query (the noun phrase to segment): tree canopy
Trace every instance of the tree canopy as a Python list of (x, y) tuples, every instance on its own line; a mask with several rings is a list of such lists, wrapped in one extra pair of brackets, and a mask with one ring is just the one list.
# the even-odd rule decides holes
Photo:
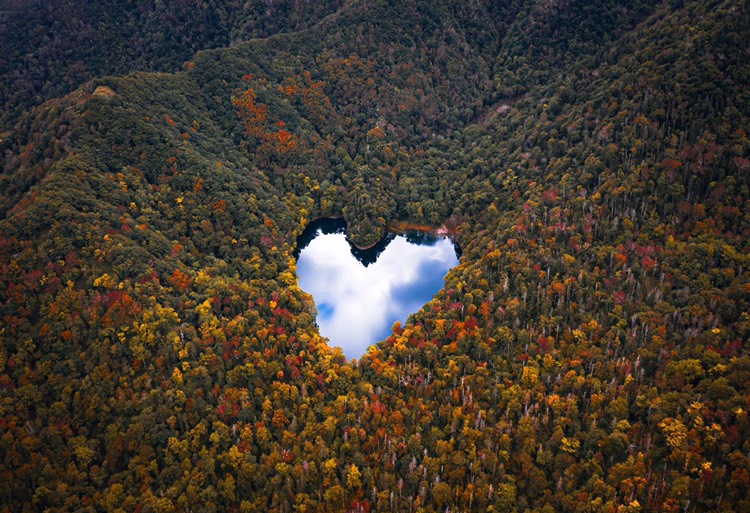
[[(261, 37), (196, 54), (180, 71), (98, 78), (30, 110), (27, 100), (9, 100), (19, 121), (0, 143), (0, 511), (301, 511), (738, 512), (750, 509), (750, 353), (750, 139), (750, 14), (747, 3), (732, 0), (679, 2), (367, 1), (333, 3), (280, 2), (298, 17), (271, 20)], [(421, 225), (450, 230), (463, 248), (461, 260), (435, 298), (358, 361), (350, 361), (318, 335), (314, 300), (297, 286), (293, 244), (310, 219), (345, 217), (352, 241), (367, 247), (396, 225)], [(205, 20), (203, 35), (221, 26), (202, 16), (221, 3), (176, 2), (189, 21)], [(111, 45), (129, 41), (117, 31)]]

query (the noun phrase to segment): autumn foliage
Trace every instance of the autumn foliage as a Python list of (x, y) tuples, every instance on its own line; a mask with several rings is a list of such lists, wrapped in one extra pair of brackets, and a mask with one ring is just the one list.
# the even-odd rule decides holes
[[(524, 512), (738, 512), (750, 510), (750, 351), (750, 217), (747, 10), (740, 2), (496, 2), (356, 1), (314, 28), (199, 54), (181, 72), (107, 77), (23, 115), (0, 142), (3, 158), (0, 179), (0, 513), (34, 511)], [(375, 244), (390, 227), (441, 231), (459, 243), (463, 255), (437, 295), (354, 362), (318, 334), (318, 308), (296, 282), (295, 243), (308, 221), (322, 217), (344, 218), (352, 242)], [(204, 28), (234, 19), (247, 31), (245, 13), (319, 11), (319, 4), (278, 0), (218, 12), (219, 1), (174, 8)], [(148, 41), (174, 42), (154, 30)], [(93, 95), (105, 83), (116, 96)], [(110, 49), (129, 47), (113, 34)]]

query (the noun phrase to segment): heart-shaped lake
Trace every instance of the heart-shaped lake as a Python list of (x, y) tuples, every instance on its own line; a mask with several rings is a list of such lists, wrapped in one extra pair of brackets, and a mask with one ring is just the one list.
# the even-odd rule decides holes
[(299, 286), (313, 296), (318, 310), (317, 321), (321, 335), (328, 338), (332, 346), (341, 346), (347, 358), (358, 358), (365, 353), (368, 347), (390, 335), (394, 321), (404, 322), (409, 315), (417, 311), (443, 287), (446, 273), (458, 263), (457, 249), (449, 238), (414, 232), (388, 236), (371, 249), (359, 250), (350, 244), (345, 236), (346, 225), (343, 220), (326, 219), (312, 223), (299, 238), (296, 254)]

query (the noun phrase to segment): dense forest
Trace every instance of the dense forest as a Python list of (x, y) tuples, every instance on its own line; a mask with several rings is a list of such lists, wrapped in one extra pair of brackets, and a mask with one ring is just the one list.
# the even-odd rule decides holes
[(49, 99), (64, 95), (94, 77), (140, 71), (157, 71), (168, 72), (177, 70), (198, 51), (225, 46), (235, 42), (308, 28), (343, 4), (343, 0), (215, 0), (203, 1), (196, 0), (123, 2), (112, 0), (81, 1), (55, 0), (5, 0), (0, 8), (0, 132), (10, 129), (21, 113)]
[[(0, 512), (353, 511), (460, 512), (747, 512), (750, 507), (750, 7), (744, 0), (527, 0), (349, 0), (338, 2), (150, 2), (127, 4), (79, 2), (87, 16), (62, 16), (70, 2), (13, 2), (0, 16), (3, 82), (0, 193)], [(344, 217), (352, 241), (368, 247), (399, 223), (448, 227), (462, 248), (461, 263), (448, 274), (444, 290), (359, 360), (348, 361), (318, 333), (314, 300), (297, 286), (293, 244), (310, 219)]]

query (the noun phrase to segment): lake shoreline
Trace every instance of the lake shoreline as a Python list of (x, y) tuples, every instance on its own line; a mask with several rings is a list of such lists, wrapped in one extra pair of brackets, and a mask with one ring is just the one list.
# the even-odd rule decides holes
[(401, 233), (416, 232), (431, 235), (437, 237), (449, 237), (458, 248), (458, 245), (455, 239), (458, 233), (455, 223), (450, 220), (438, 227), (418, 224), (407, 221), (398, 221), (394, 220), (389, 223), (386, 230), (377, 241), (371, 244), (362, 246), (353, 242), (348, 229), (348, 223), (343, 216), (326, 216), (310, 221), (306, 226), (301, 235), (297, 237), (297, 242), (294, 253), (299, 255), (299, 251), (305, 247), (299, 243), (309, 237), (309, 231), (311, 226), (317, 227), (323, 225), (327, 222), (332, 222), (339, 226), (343, 226), (343, 233), (345, 233), (347, 241), (354, 251), (363, 252), (370, 251), (382, 244), (390, 238)]
[(361, 357), (369, 346), (390, 336), (393, 322), (405, 322), (409, 315), (419, 310), (444, 286), (444, 278), (448, 271), (459, 263), (459, 255), (451, 238), (436, 236), (426, 231), (412, 231), (396, 234), (388, 232), (371, 250), (359, 251), (347, 240), (344, 220), (316, 220), (306, 227), (305, 235), (313, 238), (301, 240), (296, 268), (299, 287), (313, 296), (317, 311), (315, 319), (322, 336), (330, 340), (331, 345), (343, 347), (346, 359)]

